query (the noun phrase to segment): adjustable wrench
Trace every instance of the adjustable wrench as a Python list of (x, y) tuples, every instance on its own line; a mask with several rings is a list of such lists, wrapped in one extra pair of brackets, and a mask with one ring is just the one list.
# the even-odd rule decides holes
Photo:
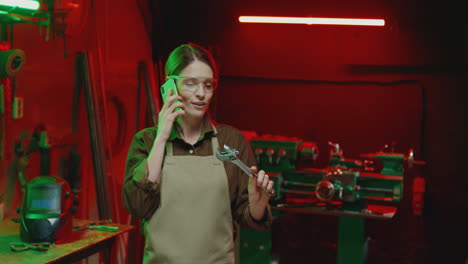
[[(258, 175), (255, 173), (240, 160), (236, 157), (239, 153), (239, 151), (230, 147), (226, 145), (224, 145), (225, 152), (221, 152), (218, 147), (216, 152), (216, 156), (220, 161), (224, 161), (228, 160), (235, 164), (236, 165), (246, 174), (250, 176), (251, 175), (257, 179)], [(262, 189), (271, 196), (274, 196), (275, 194), (274, 190), (269, 191), (265, 189)]]

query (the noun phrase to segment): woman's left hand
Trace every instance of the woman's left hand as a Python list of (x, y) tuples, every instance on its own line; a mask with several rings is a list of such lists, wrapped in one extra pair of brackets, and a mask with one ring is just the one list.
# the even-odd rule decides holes
[[(271, 195), (266, 192), (270, 192), (273, 190), (274, 182), (270, 180), (268, 175), (262, 170), (257, 173), (257, 178), (250, 176), (248, 188), (249, 198), (249, 206), (250, 212), (253, 218), (257, 220), (261, 220), (264, 215), (266, 206), (268, 205)], [(250, 168), (253, 172), (257, 172), (259, 170), (254, 166)]]

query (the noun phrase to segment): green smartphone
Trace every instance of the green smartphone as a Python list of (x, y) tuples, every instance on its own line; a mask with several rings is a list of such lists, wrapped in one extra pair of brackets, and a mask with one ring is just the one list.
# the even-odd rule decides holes
[[(161, 93), (163, 101), (166, 102), (168, 96), (169, 90), (172, 90), (173, 92), (172, 96), (173, 95), (179, 95), (177, 89), (175, 80), (173, 78), (169, 78), (161, 87)], [(173, 111), (177, 111), (181, 109), (182, 108), (178, 107)], [(179, 100), (175, 100), (174, 103), (176, 103), (180, 102)]]

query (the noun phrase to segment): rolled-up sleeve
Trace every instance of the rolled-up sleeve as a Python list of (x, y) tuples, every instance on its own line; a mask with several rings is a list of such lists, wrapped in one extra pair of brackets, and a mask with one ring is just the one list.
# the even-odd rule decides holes
[(145, 219), (149, 219), (156, 210), (159, 205), (160, 199), (160, 187), (158, 184), (148, 181), (148, 175), (147, 158), (153, 142), (145, 136), (145, 130), (144, 130), (137, 133), (134, 137), (130, 146), (127, 157), (124, 181), (122, 192), (123, 206), (129, 213), (139, 218)]
[[(250, 177), (244, 174), (241, 169), (236, 169), (237, 189), (237, 193), (235, 201), (235, 207), (233, 211), (235, 219), (242, 228), (249, 228), (261, 231), (266, 231), (271, 229), (272, 221), (273, 219), (270, 205), (267, 205), (264, 216), (261, 220), (255, 220), (250, 213), (249, 204), (248, 185)], [(248, 144), (243, 134), (239, 132), (237, 147), (239, 151), (239, 157), (248, 167), (257, 166), (254, 154), (251, 148)]]

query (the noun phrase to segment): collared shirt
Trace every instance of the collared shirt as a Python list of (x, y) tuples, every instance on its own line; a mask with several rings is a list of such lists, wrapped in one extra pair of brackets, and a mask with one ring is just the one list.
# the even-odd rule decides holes
[[(147, 158), (150, 152), (157, 133), (157, 127), (151, 127), (139, 131), (134, 137), (128, 152), (124, 183), (122, 192), (124, 208), (132, 214), (140, 218), (148, 220), (158, 208), (160, 200), (160, 185), (148, 181)], [(184, 141), (180, 134), (178, 125), (174, 125), (169, 140), (173, 145), (173, 155), (194, 155), (203, 156), (214, 155), (212, 148), (211, 137), (216, 136), (218, 139), (220, 150), (225, 144), (240, 151), (238, 157), (249, 167), (256, 165), (256, 161), (252, 151), (243, 134), (238, 130), (230, 126), (219, 124), (214, 124), (217, 131), (216, 135), (211, 125), (212, 121), (207, 117), (204, 118), (200, 136), (196, 143), (192, 145)], [(249, 177), (242, 172), (238, 167), (228, 161), (224, 161), (224, 165), (228, 179), (229, 191), (232, 217), (243, 227), (261, 230), (267, 230), (271, 228), (271, 223), (272, 219), (270, 206), (268, 206), (265, 215), (262, 220), (258, 221), (252, 218), (249, 209), (248, 202), (248, 185)], [(193, 198), (194, 204), (197, 200), (196, 197)]]

